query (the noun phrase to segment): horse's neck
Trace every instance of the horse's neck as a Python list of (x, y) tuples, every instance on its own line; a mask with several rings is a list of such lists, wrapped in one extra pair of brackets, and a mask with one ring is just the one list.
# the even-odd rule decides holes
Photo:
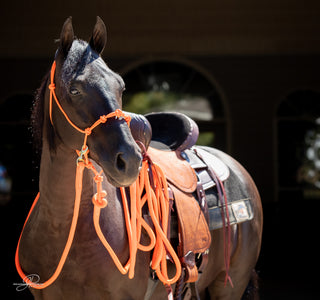
[[(44, 148), (42, 154), (40, 170), (40, 189), (39, 212), (35, 217), (44, 219), (50, 231), (51, 227), (54, 223), (52, 229), (58, 226), (61, 228), (69, 228), (73, 214), (75, 199), (75, 188), (77, 163), (76, 165), (77, 156), (75, 152), (64, 149), (63, 146), (57, 149), (55, 153), (50, 153), (48, 149)], [(92, 232), (93, 228), (92, 220), (93, 212), (93, 207), (92, 198), (96, 191), (96, 186), (93, 179), (94, 175), (92, 171), (88, 169), (84, 169), (83, 173), (79, 220), (78, 221), (77, 230), (83, 230)], [(116, 223), (120, 230), (125, 230), (123, 220), (122, 206), (117, 189), (108, 182), (106, 177), (103, 176), (102, 188), (107, 191), (108, 208), (101, 211), (101, 219), (104, 219), (102, 230), (113, 227)], [(99, 173), (101, 169), (96, 163), (92, 162), (96, 168)]]
[[(39, 184), (40, 192), (40, 201), (41, 209), (48, 212), (48, 214), (54, 218), (55, 222), (70, 222), (70, 216), (73, 212), (75, 195), (76, 163), (77, 158), (76, 153), (67, 149), (62, 146), (58, 146), (55, 152), (51, 153), (45, 144), (42, 154), (40, 169), (40, 180)], [(93, 185), (91, 180), (89, 180), (90, 175), (88, 172), (84, 172), (83, 181), (84, 179), (85, 184), (83, 184), (83, 192), (85, 195), (93, 193)]]
[[(49, 278), (52, 274), (60, 258), (59, 254), (55, 255), (53, 253), (62, 253), (62, 249), (65, 247), (73, 214), (75, 195), (76, 163), (77, 156), (71, 152), (59, 147), (54, 154), (50, 154), (49, 149), (44, 145), (41, 161), (40, 172), (40, 198), (31, 215), (23, 233), (20, 248), (20, 262), (23, 268), (29, 273), (35, 272), (43, 278)], [(92, 197), (96, 190), (92, 175), (90, 170), (85, 169), (83, 173), (83, 186), (81, 197), (80, 211), (75, 233), (78, 238), (73, 241), (73, 246), (80, 248), (79, 253), (93, 253), (98, 260), (101, 256), (97, 255), (96, 250), (96, 246), (101, 244), (94, 229), (92, 218), (93, 210)], [(109, 203), (107, 209), (102, 210), (100, 218), (104, 220), (101, 228), (105, 235), (107, 240), (111, 240), (111, 244), (114, 249), (121, 260), (125, 261), (128, 256), (128, 250), (121, 204), (118, 200), (117, 190), (107, 182), (105, 177), (103, 188), (107, 190)], [(83, 264), (85, 259), (80, 255), (79, 259)], [(113, 235), (118, 237), (114, 239)], [(105, 254), (103, 250), (103, 258)]]

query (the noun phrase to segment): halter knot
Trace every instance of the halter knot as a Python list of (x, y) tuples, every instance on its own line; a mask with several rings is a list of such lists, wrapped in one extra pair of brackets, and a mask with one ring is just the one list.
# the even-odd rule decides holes
[(124, 117), (124, 119), (127, 123), (130, 128), (130, 124), (131, 118), (129, 115), (124, 115), (123, 119)]
[(55, 88), (55, 84), (54, 83), (50, 83), (48, 87), (50, 90), (54, 90)]
[(105, 123), (107, 120), (108, 119), (106, 115), (101, 115), (100, 117), (101, 123)]
[(102, 176), (98, 174), (94, 176), (94, 181), (97, 183), (101, 183), (103, 180), (103, 176)]
[(115, 118), (117, 119), (117, 118), (121, 120), (122, 119), (124, 119), (128, 125), (129, 127), (130, 125), (131, 117), (127, 114), (125, 114), (122, 110), (118, 109), (116, 109), (114, 113)]
[(88, 127), (88, 129), (87, 127), (84, 131), (87, 136), (91, 135), (92, 131), (92, 129)]
[(94, 205), (100, 208), (102, 208), (106, 207), (108, 203), (105, 197), (107, 196), (107, 192), (103, 190), (99, 193), (97, 193), (92, 197), (92, 201)]
[(115, 117), (118, 118), (123, 116), (124, 114), (120, 109), (116, 109), (115, 112)]

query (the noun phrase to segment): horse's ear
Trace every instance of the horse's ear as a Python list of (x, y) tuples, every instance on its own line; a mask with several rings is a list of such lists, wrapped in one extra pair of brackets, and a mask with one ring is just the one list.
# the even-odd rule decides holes
[(72, 23), (72, 17), (70, 16), (71, 17), (67, 18), (63, 25), (62, 30), (60, 36), (60, 49), (61, 49), (64, 56), (68, 56), (67, 55), (71, 47), (72, 43), (74, 39), (74, 35)]
[(98, 16), (97, 15), (97, 20), (93, 31), (92, 36), (89, 43), (92, 49), (96, 51), (97, 53), (101, 54), (106, 44), (107, 38), (107, 33), (105, 25), (101, 18)]

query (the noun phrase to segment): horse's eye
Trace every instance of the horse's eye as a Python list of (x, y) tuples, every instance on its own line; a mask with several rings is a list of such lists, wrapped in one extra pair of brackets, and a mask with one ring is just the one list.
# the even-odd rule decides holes
[(74, 96), (77, 95), (81, 94), (79, 93), (81, 92), (77, 89), (73, 87), (71, 87), (70, 90), (70, 94)]

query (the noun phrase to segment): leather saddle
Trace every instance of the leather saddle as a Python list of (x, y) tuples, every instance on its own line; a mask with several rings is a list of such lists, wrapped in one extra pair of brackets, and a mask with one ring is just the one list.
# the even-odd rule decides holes
[(194, 146), (198, 138), (199, 132), (197, 124), (191, 119), (184, 114), (173, 112), (150, 113), (144, 116), (130, 113), (131, 117), (131, 130), (134, 138), (145, 145), (148, 154), (152, 161), (158, 164), (163, 170), (167, 178), (169, 188), (172, 192), (173, 208), (171, 227), (171, 241), (177, 244), (177, 250), (183, 266), (185, 269), (185, 282), (195, 282), (198, 278), (198, 270), (201, 271), (205, 265), (208, 252), (211, 242), (211, 237), (209, 225), (209, 213), (206, 199), (205, 190), (217, 184), (210, 175), (209, 168), (219, 177), (221, 181), (226, 180), (229, 175), (229, 170), (225, 164), (218, 158), (207, 152)]

